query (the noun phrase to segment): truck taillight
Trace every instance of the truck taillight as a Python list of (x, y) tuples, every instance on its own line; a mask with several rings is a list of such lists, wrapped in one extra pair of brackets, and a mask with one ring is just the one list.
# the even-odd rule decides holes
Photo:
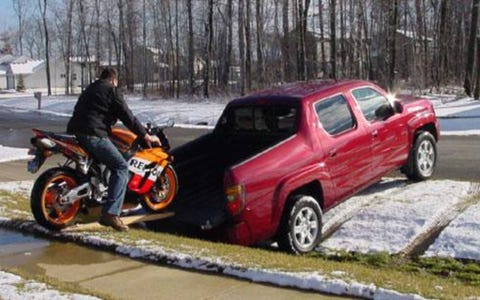
[(226, 188), (225, 192), (227, 199), (227, 208), (231, 215), (236, 215), (240, 213), (243, 209), (245, 204), (245, 190), (243, 185), (234, 185)]

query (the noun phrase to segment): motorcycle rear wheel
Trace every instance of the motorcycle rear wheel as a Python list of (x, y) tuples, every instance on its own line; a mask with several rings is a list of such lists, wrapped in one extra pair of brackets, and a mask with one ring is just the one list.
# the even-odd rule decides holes
[(178, 189), (178, 181), (176, 173), (172, 166), (168, 165), (164, 170), (157, 180), (154, 186), (150, 191), (150, 192), (142, 196), (140, 200), (142, 206), (147, 210), (151, 212), (158, 212), (164, 209), (169, 206), (174, 199), (177, 193)]
[(76, 201), (71, 204), (61, 204), (59, 201), (59, 196), (78, 186), (79, 180), (73, 171), (67, 168), (54, 168), (46, 171), (35, 181), (30, 198), (31, 209), (35, 219), (40, 225), (51, 230), (60, 230), (72, 224), (80, 209), (81, 205), (80, 201)]

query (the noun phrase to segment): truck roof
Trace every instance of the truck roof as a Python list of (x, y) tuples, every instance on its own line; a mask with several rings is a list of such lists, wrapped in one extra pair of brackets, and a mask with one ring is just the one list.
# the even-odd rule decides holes
[(263, 99), (274, 100), (284, 102), (288, 102), (292, 101), (297, 102), (310, 97), (324, 92), (328, 90), (342, 87), (347, 85), (353, 87), (361, 85), (371, 85), (370, 82), (362, 80), (316, 80), (314, 81), (302, 81), (290, 83), (254, 92), (248, 96), (234, 100), (235, 104), (255, 103), (257, 101)]

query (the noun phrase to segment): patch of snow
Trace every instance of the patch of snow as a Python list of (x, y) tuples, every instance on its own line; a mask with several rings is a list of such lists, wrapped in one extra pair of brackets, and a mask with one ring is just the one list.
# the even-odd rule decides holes
[(465, 259), (480, 260), (480, 208), (480, 202), (471, 206), (454, 220), (442, 232), (433, 244), (429, 247), (424, 256), (431, 257), (437, 256), (446, 257), (452, 257)]
[(2, 271), (0, 271), (0, 299), (18, 300), (25, 299), (40, 300), (44, 299), (63, 300), (95, 300), (100, 298), (91, 296), (78, 294), (65, 293), (49, 288), (46, 284), (40, 283), (30, 280), (24, 280), (19, 276)]
[(8, 147), (0, 145), (0, 163), (10, 161), (28, 159), (29, 159), (33, 157), (27, 153), (29, 149)]
[[(329, 238), (321, 244), (321, 248), (367, 253), (378, 252), (398, 253), (402, 250), (417, 236), (430, 228), (432, 222), (452, 206), (467, 196), (471, 184), (467, 182), (460, 182), (447, 180), (427, 181), (408, 185), (395, 191), (376, 194), (369, 205), (363, 207), (350, 219), (346, 222)], [(476, 235), (480, 237), (480, 232)]]

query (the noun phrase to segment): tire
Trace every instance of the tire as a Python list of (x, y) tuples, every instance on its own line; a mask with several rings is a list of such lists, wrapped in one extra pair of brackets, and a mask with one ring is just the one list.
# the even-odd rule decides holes
[(293, 197), (286, 208), (283, 215), (278, 234), (277, 239), (280, 249), (289, 253), (304, 254), (311, 251), (320, 243), (322, 235), (322, 211), (316, 199), (310, 196), (304, 195), (299, 195)]
[(409, 155), (407, 165), (402, 168), (403, 173), (404, 172), (408, 179), (415, 181), (422, 181), (431, 178), (434, 172), (436, 164), (437, 158), (437, 152), (436, 141), (432, 134), (425, 131), (418, 134)]
[[(78, 186), (80, 182), (73, 170), (66, 168), (54, 168), (46, 171), (35, 181), (30, 198), (31, 209), (35, 219), (39, 224), (48, 229), (53, 230), (60, 230), (72, 224), (81, 207), (81, 201), (77, 201), (72, 204), (61, 205), (58, 201), (58, 196)], [(58, 185), (62, 183), (66, 184), (65, 189)]]
[(175, 171), (171, 165), (168, 165), (164, 170), (157, 180), (154, 186), (150, 192), (142, 196), (140, 201), (142, 206), (147, 210), (151, 212), (157, 212), (162, 210), (169, 206), (174, 199), (178, 191), (178, 180), (177, 175)]

